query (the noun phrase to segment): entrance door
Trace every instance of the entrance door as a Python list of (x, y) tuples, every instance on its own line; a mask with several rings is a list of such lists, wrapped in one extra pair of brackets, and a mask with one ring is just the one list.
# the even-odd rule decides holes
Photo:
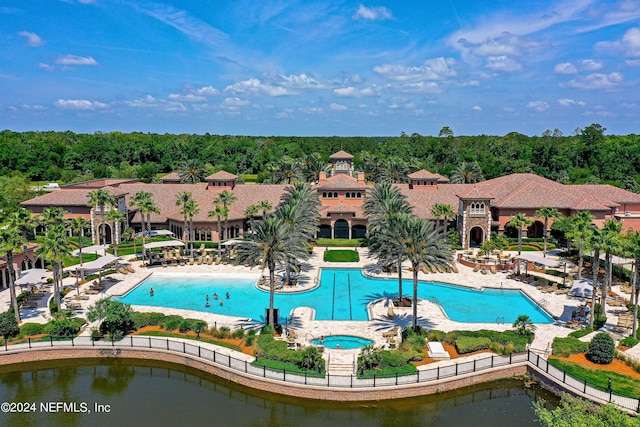
[(335, 222), (334, 227), (334, 238), (348, 239), (349, 237), (349, 225), (347, 221), (343, 219), (340, 219)]

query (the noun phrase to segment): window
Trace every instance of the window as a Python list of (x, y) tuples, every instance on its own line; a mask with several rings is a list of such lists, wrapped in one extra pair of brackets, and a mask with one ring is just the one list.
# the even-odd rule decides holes
[(338, 193), (336, 192), (334, 192), (333, 195), (334, 198), (338, 198)]
[(346, 192), (346, 198), (350, 198), (350, 193), (348, 192)]
[(323, 198), (326, 198), (327, 197), (327, 193), (325, 192), (323, 192), (322, 195)]
[(357, 198), (361, 198), (361, 196), (362, 196), (360, 192), (357, 193)]
[(475, 215), (484, 215), (485, 213), (485, 203), (483, 202), (472, 202), (470, 206), (470, 214)]

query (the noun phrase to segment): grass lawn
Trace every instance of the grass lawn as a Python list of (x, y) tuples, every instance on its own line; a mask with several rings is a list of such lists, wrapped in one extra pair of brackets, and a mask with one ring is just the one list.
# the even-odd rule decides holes
[(172, 337), (204, 342), (218, 345), (232, 349), (238, 351), (243, 351), (239, 346), (222, 341), (215, 340), (202, 337), (198, 341), (195, 336), (184, 334), (177, 333), (166, 331), (145, 331), (134, 335), (141, 336), (166, 337)]
[(586, 379), (590, 385), (606, 391), (609, 377), (612, 382), (612, 389), (615, 394), (630, 396), (637, 396), (637, 392), (640, 388), (640, 380), (635, 379), (615, 372), (602, 370), (593, 369), (581, 366), (575, 363), (557, 359), (551, 358), (547, 361), (553, 366), (566, 371), (571, 376), (582, 380)]
[(319, 238), (315, 240), (318, 247), (359, 247), (363, 245), (364, 239), (335, 239)]
[[(80, 262), (80, 257), (78, 256), (67, 256), (69, 257), (65, 257), (63, 261), (63, 265), (66, 267), (73, 265), (79, 264)], [(83, 252), (82, 258), (84, 262), (88, 262), (93, 261), (97, 259), (97, 255), (94, 253), (85, 253)]]
[(355, 262), (359, 261), (359, 255), (357, 251), (351, 250), (329, 250), (324, 252), (324, 261), (331, 262)]

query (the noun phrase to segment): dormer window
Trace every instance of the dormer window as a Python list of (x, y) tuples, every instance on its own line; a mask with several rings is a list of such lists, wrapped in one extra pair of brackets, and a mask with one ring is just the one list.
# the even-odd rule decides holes
[(485, 203), (483, 202), (472, 202), (470, 206), (470, 214), (473, 215), (484, 215), (485, 213)]

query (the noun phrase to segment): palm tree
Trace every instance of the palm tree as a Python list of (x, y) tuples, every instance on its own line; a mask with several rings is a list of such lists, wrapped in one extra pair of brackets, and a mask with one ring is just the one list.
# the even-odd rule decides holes
[[(145, 234), (151, 238), (151, 214), (159, 214), (160, 211), (155, 202), (151, 193), (143, 191), (138, 191), (131, 199), (131, 205), (139, 210), (141, 219), (143, 234), (143, 245), (144, 245)], [(147, 219), (146, 226), (146, 234), (145, 231), (145, 214)], [(145, 251), (143, 246), (143, 260), (145, 256)]]
[(273, 209), (273, 206), (269, 200), (263, 200), (258, 204), (258, 208), (262, 210), (262, 217), (263, 221), (266, 217), (267, 213)]
[(397, 157), (392, 157), (385, 160), (379, 172), (379, 181), (384, 181), (388, 182), (392, 184), (403, 183), (408, 183), (409, 179), (408, 175), (409, 173), (409, 169), (406, 163), (401, 159)]
[(78, 234), (78, 244), (79, 250), (80, 266), (84, 265), (83, 264), (83, 243), (84, 231), (87, 227), (89, 225), (88, 221), (84, 218), (80, 217), (72, 218), (68, 225), (72, 233), (77, 232)]
[(298, 178), (301, 174), (301, 165), (299, 161), (289, 156), (285, 155), (279, 160), (278, 165), (278, 169), (276, 173), (276, 180), (280, 183), (292, 184), (293, 180), (298, 180)]
[(51, 261), (54, 278), (54, 296), (57, 306), (60, 307), (60, 286), (62, 278), (63, 263), (64, 257), (69, 255), (71, 251), (69, 244), (67, 231), (65, 227), (61, 225), (55, 225), (48, 230), (44, 237), (40, 251), (44, 259)]
[(255, 216), (259, 213), (260, 209), (258, 205), (250, 205), (245, 209), (244, 213), (248, 218), (249, 216), (249, 224), (251, 231), (252, 233), (254, 229), (254, 224)]
[(291, 259), (305, 259), (308, 255), (306, 240), (302, 234), (291, 230), (289, 224), (279, 217), (275, 216), (267, 218), (256, 225), (255, 232), (249, 236), (250, 241), (242, 242), (238, 247), (237, 264), (248, 263), (254, 266), (262, 262), (269, 270), (269, 307), (267, 319), (267, 324), (272, 325), (276, 324), (274, 309), (275, 283), (275, 270), (277, 265), (282, 265)]
[[(319, 208), (321, 203), (318, 197), (318, 193), (312, 187), (310, 183), (297, 182), (293, 186), (287, 187), (281, 198), (281, 202), (275, 214), (289, 224), (291, 233), (299, 233), (304, 240), (308, 241), (313, 239), (317, 232), (319, 224)], [(286, 276), (285, 281), (290, 283), (290, 276), (291, 266), (295, 260), (290, 258), (286, 264)]]
[(546, 259), (547, 248), (548, 228), (548, 222), (550, 218), (557, 218), (561, 216), (561, 213), (555, 208), (545, 206), (541, 206), (535, 213), (535, 216), (544, 219), (544, 223), (543, 238), (544, 238), (543, 255)]
[(612, 278), (613, 256), (621, 253), (623, 246), (621, 233), (622, 227), (622, 223), (614, 220), (606, 220), (603, 226), (601, 238), (600, 242), (601, 248), (605, 253), (605, 275), (603, 279), (602, 293), (601, 314), (605, 314), (606, 297), (608, 296), (608, 291), (612, 283)]
[(484, 177), (481, 171), (479, 164), (475, 161), (473, 162), (462, 162), (456, 169), (454, 173), (451, 177), (451, 181), (450, 182), (455, 184), (462, 183), (476, 183), (484, 180)]
[(638, 308), (640, 285), (640, 272), (637, 270), (640, 265), (640, 231), (636, 231), (630, 230), (625, 236), (625, 238), (628, 255), (634, 259), (634, 272), (631, 281), (632, 288), (631, 303), (634, 304), (633, 313), (633, 320), (632, 337), (636, 337), (637, 335)]
[(180, 165), (178, 173), (181, 183), (197, 184), (203, 181), (205, 176), (204, 168), (201, 162), (195, 159), (190, 159), (185, 161)]
[(442, 227), (441, 231), (446, 235), (447, 225), (447, 221), (452, 220), (456, 218), (456, 213), (451, 205), (445, 204), (435, 203), (432, 208), (430, 214), (437, 218), (439, 224), (442, 219)]
[(220, 192), (214, 200), (214, 203), (218, 203), (222, 205), (226, 210), (226, 214), (224, 215), (225, 219), (225, 224), (224, 235), (226, 241), (229, 238), (228, 233), (228, 218), (230, 211), (229, 206), (233, 203), (237, 201), (235, 194), (227, 190), (223, 190), (225, 191)]
[(114, 250), (114, 254), (116, 257), (118, 256), (117, 249), (120, 232), (119, 233), (121, 223), (126, 220), (124, 213), (117, 209), (112, 209), (105, 214), (105, 220), (109, 222), (111, 226), (111, 237)]
[(589, 211), (582, 211), (570, 217), (572, 218), (570, 229), (567, 234), (567, 237), (571, 239), (578, 248), (578, 254), (579, 258), (577, 279), (581, 280), (582, 271), (584, 262), (584, 253), (589, 241), (591, 233), (594, 227), (593, 221), (594, 217)]
[(592, 251), (592, 286), (593, 284), (591, 309), (589, 319), (589, 327), (593, 328), (595, 313), (595, 299), (598, 287), (598, 278), (600, 265), (599, 261), (600, 251), (602, 247), (601, 242), (603, 231), (595, 227), (589, 235), (588, 246)]
[(218, 256), (221, 257), (222, 255), (222, 248), (221, 246), (222, 242), (222, 238), (221, 221), (222, 217), (228, 216), (228, 209), (222, 205), (217, 202), (213, 211), (208, 211), (208, 218), (217, 218), (218, 242)]
[(440, 268), (448, 269), (453, 263), (453, 254), (445, 237), (437, 231), (432, 221), (421, 219), (409, 214), (397, 214), (390, 218), (394, 228), (398, 232), (388, 235), (389, 239), (393, 241), (396, 247), (401, 248), (404, 254), (411, 264), (413, 279), (413, 319), (412, 326), (414, 331), (418, 331), (417, 320), (417, 313), (418, 273), (421, 263), (433, 270)]
[(190, 200), (182, 207), (181, 213), (185, 214), (188, 219), (189, 238), (191, 245), (191, 253), (193, 258), (193, 243), (195, 239), (193, 223), (193, 219), (200, 211), (198, 203), (194, 200)]
[(105, 230), (105, 207), (108, 206), (110, 207), (114, 205), (114, 201), (112, 197), (107, 190), (103, 189), (98, 189), (92, 191), (88, 193), (89, 200), (88, 205), (92, 207), (96, 206), (94, 210), (94, 216), (98, 211), (101, 218), (100, 231), (100, 236), (103, 240), (101, 242), (99, 238), (99, 244), (104, 245), (106, 241)]
[(522, 226), (528, 227), (532, 224), (532, 220), (526, 217), (526, 214), (522, 213), (518, 213), (513, 215), (507, 225), (509, 225), (516, 228), (518, 232), (518, 255), (522, 254), (521, 253), (522, 247)]
[(528, 315), (519, 315), (517, 319), (514, 322), (512, 326), (516, 330), (519, 335), (527, 335), (533, 333), (536, 329), (535, 325)]
[(11, 305), (17, 322), (20, 322), (20, 313), (18, 308), (16, 291), (15, 288), (15, 277), (16, 273), (14, 267), (13, 256), (14, 252), (22, 250), (23, 242), (20, 231), (17, 227), (10, 225), (9, 226), (0, 228), (0, 254), (6, 255), (6, 261), (9, 274), (9, 281)]
[(275, 185), (276, 181), (276, 174), (279, 170), (280, 169), (278, 165), (278, 164), (271, 162), (265, 166), (265, 168), (270, 175), (270, 183)]
[(182, 239), (187, 241), (189, 237), (188, 230), (188, 217), (184, 207), (187, 203), (193, 200), (192, 193), (187, 191), (176, 194), (176, 201), (175, 205), (181, 207), (181, 213), (184, 219), (183, 228)]
[[(37, 222), (28, 209), (20, 208), (20, 209), (12, 213), (9, 218), (9, 223), (17, 227), (21, 234), (23, 243), (23, 257), (24, 269), (30, 269), (28, 254), (28, 232), (33, 230), (37, 227)], [(33, 262), (31, 266), (33, 268)]]
[(363, 206), (363, 211), (370, 219), (367, 234), (369, 241), (369, 258), (378, 258), (378, 262), (387, 267), (392, 265), (398, 269), (398, 301), (401, 302), (403, 298), (402, 281), (402, 265), (406, 258), (403, 251), (394, 244), (398, 239), (389, 239), (388, 235), (395, 235), (398, 231), (394, 228), (395, 222), (391, 221), (391, 217), (398, 214), (411, 214), (411, 207), (399, 190), (387, 182), (383, 181), (376, 184), (369, 195), (365, 199)]
[(318, 182), (320, 173), (327, 170), (328, 165), (322, 161), (320, 154), (316, 152), (306, 155), (305, 155), (302, 161), (302, 165), (303, 175), (305, 182), (314, 183)]
[(44, 208), (41, 217), (42, 222), (45, 226), (45, 229), (48, 230), (50, 226), (55, 225), (61, 224), (63, 222), (64, 214), (64, 210), (60, 207), (47, 207), (49, 208)]

